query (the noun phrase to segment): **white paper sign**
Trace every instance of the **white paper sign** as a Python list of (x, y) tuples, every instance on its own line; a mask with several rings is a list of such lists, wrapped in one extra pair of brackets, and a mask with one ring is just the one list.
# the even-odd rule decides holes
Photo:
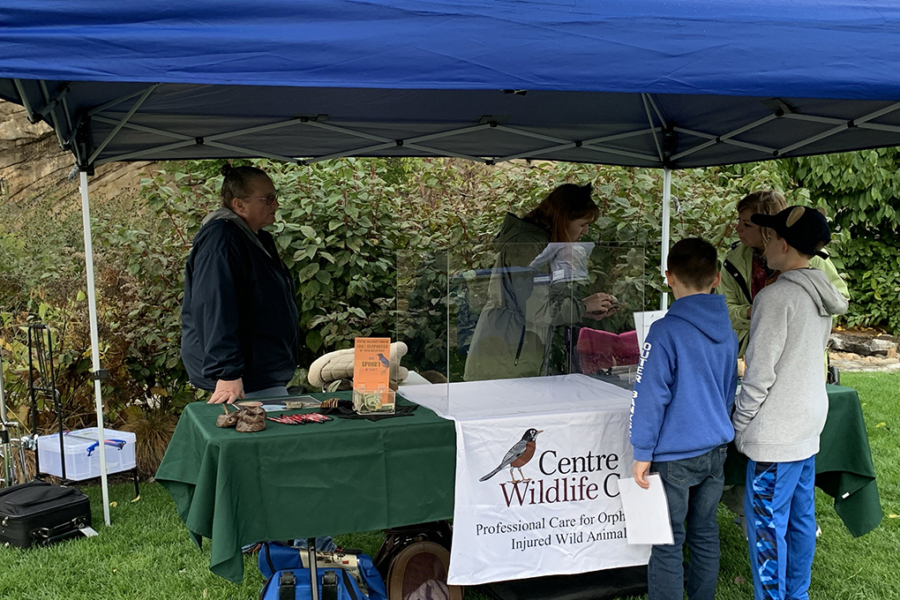
[(645, 490), (638, 486), (634, 479), (623, 479), (619, 481), (619, 486), (627, 528), (627, 539), (629, 544), (638, 544), (669, 545), (673, 544), (673, 535), (667, 501), (662, 481), (658, 473), (651, 473), (645, 479), (650, 483), (650, 487)]
[(657, 311), (646, 311), (633, 313), (638, 340), (638, 347), (642, 349), (652, 323), (664, 317), (667, 311), (663, 310)]

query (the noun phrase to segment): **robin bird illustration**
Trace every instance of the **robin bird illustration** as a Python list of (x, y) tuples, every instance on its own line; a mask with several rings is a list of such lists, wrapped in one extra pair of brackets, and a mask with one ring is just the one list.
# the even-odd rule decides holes
[[(543, 431), (531, 428), (526, 431), (522, 437), (506, 454), (501, 462), (494, 470), (482, 477), (479, 481), (485, 481), (491, 478), (502, 469), (507, 466), (510, 468), (511, 482), (515, 483), (518, 481), (529, 481), (521, 471), (521, 467), (528, 463), (532, 458), (535, 452), (536, 446), (536, 436)], [(514, 468), (519, 469), (522, 480), (516, 480), (513, 471)]]
[(382, 365), (386, 368), (390, 368), (390, 361), (382, 354), (384, 353), (378, 353), (377, 356)]

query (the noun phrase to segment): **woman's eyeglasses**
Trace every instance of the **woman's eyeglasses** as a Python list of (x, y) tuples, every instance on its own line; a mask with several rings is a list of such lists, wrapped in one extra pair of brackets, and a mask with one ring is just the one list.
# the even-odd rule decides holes
[(263, 197), (247, 198), (243, 198), (246, 200), (256, 200), (256, 199), (264, 201), (268, 205), (272, 205), (277, 201), (279, 193), (277, 191), (273, 193)]

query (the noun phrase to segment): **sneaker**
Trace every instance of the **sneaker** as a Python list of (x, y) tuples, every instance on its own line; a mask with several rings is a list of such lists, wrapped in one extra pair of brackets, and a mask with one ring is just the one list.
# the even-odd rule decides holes
[(261, 541), (256, 543), (247, 545), (242, 547), (241, 550), (243, 554), (251, 555), (256, 553), (260, 550), (262, 546)]

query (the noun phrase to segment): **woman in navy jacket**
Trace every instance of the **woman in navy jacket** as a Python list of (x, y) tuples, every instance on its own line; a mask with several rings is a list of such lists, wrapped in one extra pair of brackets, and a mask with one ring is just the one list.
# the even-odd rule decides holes
[(226, 165), (222, 171), (224, 177), (221, 192), (223, 206), (206, 216), (196, 237), (186, 265), (182, 320), (182, 358), (192, 383), (197, 387), (212, 392), (210, 403), (232, 402), (250, 395), (263, 397), (283, 395), (296, 367), (299, 336), (299, 317), (290, 273), (278, 254), (272, 236), (261, 228), (273, 223), (279, 206), (275, 186), (263, 170), (253, 167), (233, 167)]

